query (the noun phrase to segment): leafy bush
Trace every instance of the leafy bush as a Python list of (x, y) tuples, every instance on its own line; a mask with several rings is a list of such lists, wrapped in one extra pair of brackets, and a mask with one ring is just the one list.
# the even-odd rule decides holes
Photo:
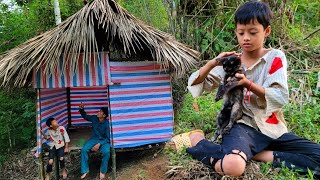
[(27, 89), (17, 89), (10, 93), (2, 90), (0, 92), (0, 141), (0, 164), (5, 158), (8, 154), (14, 152), (18, 152), (19, 150), (35, 146), (36, 135), (35, 130), (36, 125), (35, 122), (35, 105), (34, 100), (35, 96), (33, 92)]

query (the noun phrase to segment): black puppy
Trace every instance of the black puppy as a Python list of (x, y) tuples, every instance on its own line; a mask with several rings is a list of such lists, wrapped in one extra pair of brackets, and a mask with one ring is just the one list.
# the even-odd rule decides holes
[(235, 56), (227, 56), (229, 57), (219, 58), (218, 61), (222, 63), (223, 68), (226, 73), (222, 83), (220, 83), (215, 100), (218, 101), (223, 98), (224, 99), (224, 103), (223, 107), (218, 114), (216, 119), (217, 129), (212, 139), (214, 142), (220, 134), (222, 136), (230, 130), (234, 123), (242, 117), (242, 113), (243, 87), (237, 85), (239, 81), (235, 76), (236, 73), (244, 74), (244, 70), (241, 66), (241, 61), (239, 57)]

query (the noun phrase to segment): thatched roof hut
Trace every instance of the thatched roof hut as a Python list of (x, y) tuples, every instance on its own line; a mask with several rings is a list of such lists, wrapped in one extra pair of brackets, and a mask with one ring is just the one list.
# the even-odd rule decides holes
[[(78, 53), (84, 53), (84, 61), (89, 61), (90, 52), (108, 51), (112, 48), (122, 52), (127, 56), (143, 55), (147, 59), (162, 63), (165, 67), (169, 68), (177, 74), (182, 75), (192, 67), (197, 60), (199, 56), (198, 52), (177, 41), (170, 35), (145, 24), (134, 17), (112, 0), (96, 0), (84, 6), (80, 11), (79, 11), (53, 29), (35, 37), (22, 44), (17, 47), (6, 52), (0, 56), (0, 81), (2, 86), (12, 85), (17, 87), (27, 85), (31, 82), (32, 70), (38, 70), (43, 64), (46, 68), (45, 71), (51, 73), (59, 64), (59, 58), (62, 56), (69, 56), (69, 64), (71, 69), (76, 69), (78, 65)], [(63, 67), (67, 66), (64, 61)]]

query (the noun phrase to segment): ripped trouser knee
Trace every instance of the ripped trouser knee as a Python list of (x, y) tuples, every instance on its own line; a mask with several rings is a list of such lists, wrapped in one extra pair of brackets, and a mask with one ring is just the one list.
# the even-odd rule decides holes
[(193, 158), (194, 158), (200, 161), (205, 164), (214, 168), (215, 163), (224, 156), (223, 152), (222, 151), (221, 146), (214, 143), (207, 141), (209, 140), (204, 139), (197, 143), (197, 145), (193, 147), (189, 148), (186, 149), (187, 153), (193, 156)]
[(52, 172), (52, 165), (48, 163), (46, 171), (48, 173)]
[[(239, 150), (232, 150), (230, 154), (238, 155), (239, 156), (243, 159), (246, 164), (247, 162), (246, 156), (245, 158), (241, 153), (245, 153), (243, 151)], [(221, 158), (220, 163), (220, 168), (222, 173), (224, 173), (223, 164), (223, 158)], [(238, 151), (239, 152), (234, 152), (234, 151)]]
[(61, 159), (59, 159), (60, 167), (62, 170), (65, 166), (65, 161), (63, 157), (61, 161)]

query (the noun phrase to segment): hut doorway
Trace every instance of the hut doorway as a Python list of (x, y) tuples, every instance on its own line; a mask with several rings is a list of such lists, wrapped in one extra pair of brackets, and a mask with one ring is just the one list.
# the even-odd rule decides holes
[[(45, 67), (42, 67), (39, 71), (35, 71), (34, 80), (34, 85), (37, 90), (37, 108), (38, 114), (37, 118), (38, 142), (37, 150), (41, 155), (43, 139), (40, 134), (40, 129), (47, 130), (45, 122), (49, 117), (53, 117), (57, 119), (60, 125), (65, 126), (68, 130), (70, 138), (69, 150), (79, 150), (90, 136), (91, 130), (91, 123), (83, 119), (78, 111), (81, 101), (85, 106), (85, 110), (88, 115), (96, 115), (100, 107), (108, 107), (109, 111), (111, 149), (112, 166), (115, 175), (115, 152), (138, 149), (151, 145), (168, 141), (173, 135), (173, 114), (171, 79), (170, 73), (159, 64), (151, 61), (126, 62), (114, 61), (109, 61), (108, 53), (100, 53), (97, 58), (97, 62), (90, 61), (86, 64), (81, 54), (79, 58), (78, 68), (74, 70), (68, 67), (64, 68), (61, 66), (52, 73), (47, 75), (44, 71)], [(61, 59), (61, 65), (66, 60)]]

